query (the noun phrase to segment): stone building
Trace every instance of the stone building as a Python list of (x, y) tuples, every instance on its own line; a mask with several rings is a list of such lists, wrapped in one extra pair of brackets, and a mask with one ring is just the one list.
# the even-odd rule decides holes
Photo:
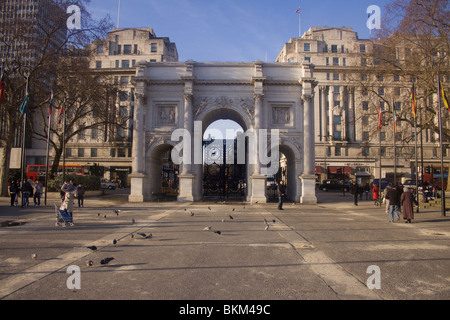
[[(276, 60), (278, 62), (298, 63), (304, 61), (313, 64), (318, 84), (315, 88), (315, 115), (316, 174), (318, 182), (328, 178), (357, 181), (362, 185), (380, 177), (380, 166), (382, 178), (394, 179), (394, 170), (398, 183), (412, 178), (415, 171), (415, 147), (414, 128), (406, 124), (401, 124), (394, 138), (393, 115), (392, 109), (386, 101), (391, 101), (396, 112), (408, 113), (411, 109), (411, 80), (396, 75), (384, 76), (376, 76), (363, 74), (366, 67), (376, 64), (376, 61), (370, 61), (370, 54), (377, 42), (372, 40), (358, 38), (358, 34), (350, 28), (312, 27), (299, 38), (293, 38), (284, 45)], [(439, 136), (431, 130), (424, 130), (419, 138), (419, 148), (423, 147), (423, 163), (426, 171), (433, 166), (440, 167), (440, 153)], [(378, 112), (380, 108), (386, 114), (380, 134), (377, 129), (379, 121)], [(401, 60), (409, 49), (400, 44), (396, 51)], [(433, 95), (433, 103), (437, 106), (437, 95)], [(419, 154), (419, 168), (422, 163), (422, 158)], [(365, 90), (370, 86), (372, 90)]]

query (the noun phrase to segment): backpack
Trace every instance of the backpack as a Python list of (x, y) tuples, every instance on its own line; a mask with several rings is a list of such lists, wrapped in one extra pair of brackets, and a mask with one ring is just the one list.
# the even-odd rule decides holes
[(17, 186), (14, 184), (13, 183), (10, 187), (10, 193), (14, 193), (13, 194), (17, 192)]

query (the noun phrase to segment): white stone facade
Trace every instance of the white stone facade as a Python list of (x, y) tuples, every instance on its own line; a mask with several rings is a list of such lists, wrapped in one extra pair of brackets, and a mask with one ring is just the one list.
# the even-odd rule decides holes
[[(190, 61), (183, 63), (145, 63), (139, 65), (135, 80), (136, 100), (134, 117), (133, 166), (130, 201), (137, 202), (153, 200), (152, 195), (160, 192), (161, 180), (162, 154), (180, 143), (172, 140), (172, 133), (177, 129), (183, 129), (202, 141), (204, 131), (213, 122), (220, 119), (228, 119), (236, 121), (245, 130), (280, 129), (280, 151), (286, 155), (288, 170), (288, 198), (294, 201), (304, 203), (316, 203), (314, 165), (315, 154), (314, 145), (314, 88), (316, 84), (312, 67), (309, 63), (293, 64), (263, 63), (259, 61), (246, 63), (200, 63)], [(179, 201), (202, 201), (202, 155), (196, 154), (194, 146), (197, 140), (190, 144), (190, 161), (184, 161), (180, 168)], [(266, 178), (258, 161), (251, 163), (247, 161), (247, 190), (246, 201), (263, 203), (267, 201), (266, 194)], [(247, 154), (246, 158), (259, 155), (260, 147), (255, 154)]]

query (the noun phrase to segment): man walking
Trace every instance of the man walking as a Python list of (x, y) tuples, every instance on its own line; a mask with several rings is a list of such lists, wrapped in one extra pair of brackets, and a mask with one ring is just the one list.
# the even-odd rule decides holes
[(280, 210), (285, 210), (281, 207), (283, 206), (283, 202), (286, 192), (286, 187), (283, 182), (284, 181), (280, 181), (278, 185), (278, 195), (279, 199), (278, 208)]
[(389, 202), (389, 220), (391, 223), (394, 222), (394, 214), (397, 221), (400, 219), (399, 215), (400, 197), (400, 193), (396, 185), (394, 185), (388, 194)]

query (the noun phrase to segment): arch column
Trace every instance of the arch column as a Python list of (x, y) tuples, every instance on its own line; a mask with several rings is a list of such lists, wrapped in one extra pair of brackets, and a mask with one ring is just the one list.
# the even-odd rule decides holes
[(183, 150), (183, 152), (190, 152), (188, 157), (183, 156), (183, 162), (181, 172), (182, 173), (178, 176), (179, 180), (179, 191), (178, 202), (194, 202), (194, 183), (195, 177), (192, 171), (192, 157), (194, 150), (193, 118), (193, 94), (189, 92), (185, 92), (184, 97), (184, 129), (190, 134), (191, 140), (189, 144), (190, 150)]
[(310, 64), (303, 64), (303, 76), (301, 80), (302, 86), (302, 99), (304, 110), (303, 150), (304, 154), (303, 165), (303, 173), (300, 177), (302, 184), (301, 204), (317, 204), (317, 199), (315, 191), (315, 150), (315, 125), (314, 120), (315, 116), (314, 103), (314, 88), (316, 84), (315, 79), (313, 76), (313, 66)]
[(146, 104), (147, 100), (145, 90), (146, 92), (146, 86), (144, 81), (138, 81), (136, 85), (135, 98), (135, 107), (134, 114), (132, 154), (132, 174), (130, 174), (131, 182), (131, 189), (129, 198), (129, 202), (144, 202), (144, 182), (146, 178), (144, 167), (144, 159), (145, 155), (144, 139), (145, 128), (144, 121)]
[(326, 86), (322, 86), (320, 87), (321, 93), (321, 110), (322, 116), (322, 135), (321, 137), (322, 141), (326, 141), (326, 137), (328, 136), (328, 131), (327, 112), (327, 103)]

